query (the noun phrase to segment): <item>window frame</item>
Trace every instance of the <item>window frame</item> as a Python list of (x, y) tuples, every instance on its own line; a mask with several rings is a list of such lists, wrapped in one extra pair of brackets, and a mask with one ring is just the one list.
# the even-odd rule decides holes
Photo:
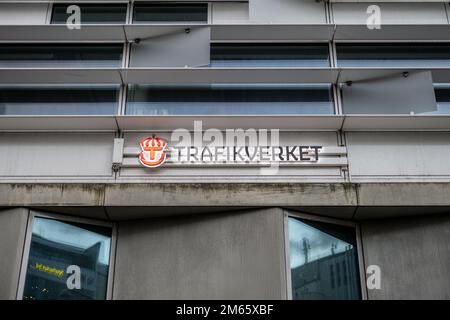
[[(54, 11), (55, 5), (67, 5), (90, 4), (98, 4), (107, 6), (109, 4), (121, 4), (126, 5), (125, 18), (124, 22), (120, 23), (112, 23), (114, 25), (125, 25), (129, 24), (129, 15), (130, 7), (133, 7), (132, 3), (128, 0), (115, 1), (114, 3), (109, 3), (101, 1), (91, 1), (87, 2), (82, 0), (75, 0), (73, 4), (70, 0), (59, 2), (53, 2), (49, 3), (49, 5), (47, 9), (46, 24), (50, 25), (59, 25), (52, 22)], [(104, 25), (111, 25), (111, 23), (106, 22), (98, 22), (93, 24)], [(91, 23), (87, 23), (88, 25)], [(63, 25), (65, 24), (58, 24)], [(83, 25), (83, 23), (80, 24)]]
[[(177, 4), (206, 4), (206, 12), (207, 18), (205, 22), (194, 22), (195, 24), (204, 25), (206, 26), (212, 23), (212, 6), (210, 1), (197, 1), (193, 0), (179, 1), (169, 1), (169, 2), (162, 0), (147, 0), (145, 1), (141, 1), (141, 3), (153, 3), (157, 4), (159, 3), (166, 4), (164, 3)], [(135, 22), (135, 11), (136, 1), (132, 1), (128, 6), (129, 11), (130, 9), (130, 13), (129, 21), (127, 21), (127, 24), (133, 25), (149, 25), (154, 24), (159, 25), (157, 24), (172, 25), (179, 25), (192, 24), (193, 22), (175, 21), (151, 21)]]
[(366, 284), (366, 276), (364, 264), (364, 258), (363, 254), (361, 232), (359, 223), (351, 221), (314, 215), (306, 213), (297, 212), (292, 210), (283, 209), (283, 220), (284, 242), (285, 252), (284, 254), (285, 258), (286, 300), (293, 300), (292, 295), (291, 269), (290, 264), (290, 256), (289, 233), (288, 218), (294, 218), (324, 223), (350, 227), (355, 229), (356, 247), (357, 258), (361, 292), (361, 300), (368, 300), (368, 294)]
[(109, 261), (108, 278), (106, 292), (106, 300), (112, 300), (113, 288), (113, 280), (114, 274), (117, 243), (117, 225), (116, 223), (103, 220), (97, 220), (89, 218), (83, 218), (75, 216), (68, 216), (63, 214), (49, 213), (29, 209), (29, 212), (26, 230), (25, 241), (23, 249), (20, 269), (19, 274), (19, 279), (16, 297), (17, 300), (23, 300), (23, 293), (25, 288), (25, 284), (28, 266), (28, 261), (30, 252), (32, 235), (33, 225), (35, 217), (51, 219), (63, 222), (71, 222), (112, 228), (111, 229), (111, 245), (109, 257)]

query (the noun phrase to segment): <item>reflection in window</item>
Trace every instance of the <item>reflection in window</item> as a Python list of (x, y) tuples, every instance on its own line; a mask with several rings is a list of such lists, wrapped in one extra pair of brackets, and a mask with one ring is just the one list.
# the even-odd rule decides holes
[(132, 85), (129, 89), (126, 113), (137, 115), (268, 115), (325, 114), (334, 114), (334, 107), (330, 85), (272, 84), (208, 84), (206, 85)]
[(95, 85), (59, 86), (0, 86), (0, 115), (111, 115), (117, 113), (118, 105), (119, 86), (112, 85), (106, 86)]
[(306, 67), (329, 67), (329, 62), (328, 45), (314, 44), (275, 43), (254, 43), (250, 44), (244, 43), (211, 43), (211, 67), (241, 66), (262, 67), (281, 67), (285, 66)]
[(450, 84), (435, 84), (435, 92), (437, 104), (437, 111), (432, 112), (427, 114), (450, 114)]
[(289, 232), (290, 259), (292, 290), (292, 299), (301, 300), (314, 299), (321, 300), (361, 299), (356, 247), (355, 232), (353, 228), (308, 221), (290, 217), (288, 221)]
[(108, 24), (125, 23), (126, 21), (127, 4), (94, 4), (73, 3), (69, 4), (53, 4), (53, 12), (51, 22), (53, 24), (66, 24), (67, 20), (73, 13), (67, 13), (67, 8), (72, 5), (77, 5), (80, 9), (81, 17), (80, 15), (81, 23), (88, 24), (92, 24), (101, 23)]
[(208, 3), (135, 3), (133, 14), (133, 23), (142, 23), (149, 22), (158, 23), (187, 22), (206, 23), (208, 20)]
[(410, 43), (390, 44), (337, 44), (337, 61), (339, 67), (450, 67), (450, 44), (446, 43), (420, 44), (422, 43)]
[(122, 44), (29, 44), (0, 44), (0, 67), (121, 67), (123, 48)]
[[(106, 299), (111, 241), (111, 229), (107, 228), (36, 217), (33, 222), (32, 236), (27, 268), (23, 299), (29, 300), (90, 299)], [(71, 271), (78, 266), (80, 282), (73, 280), (78, 271)]]

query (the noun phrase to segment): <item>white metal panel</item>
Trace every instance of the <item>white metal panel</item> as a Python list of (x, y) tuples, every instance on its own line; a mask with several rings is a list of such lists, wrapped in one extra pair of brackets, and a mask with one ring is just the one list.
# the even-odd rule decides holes
[[(378, 5), (381, 10), (381, 24), (444, 24), (448, 23), (445, 6), (445, 3), (380, 3), (374, 2), (370, 5)], [(369, 4), (365, 3), (333, 3), (332, 7), (334, 19), (334, 23), (339, 24), (357, 24), (366, 25), (368, 19), (371, 14), (367, 12)]]
[(72, 177), (73, 179), (91, 177), (102, 177), (107, 178), (112, 176), (112, 160), (114, 133), (100, 133), (96, 134), (80, 133), (0, 133), (0, 178), (6, 179), (38, 177), (45, 178), (57, 178)]
[(264, 22), (269, 23), (296, 23), (303, 24), (326, 23), (326, 14), (324, 2), (321, 2), (309, 0), (249, 0), (249, 13), (251, 22), (260, 23)]
[(410, 73), (406, 78), (402, 75), (398, 76), (382, 78), (377, 78), (342, 86), (343, 106), (343, 112), (346, 114), (403, 114), (431, 112), (437, 110), (437, 106), (432, 77), (430, 71)]
[(450, 132), (352, 132), (346, 134), (348, 152), (350, 176), (354, 179), (368, 180), (376, 178), (394, 179), (399, 178), (407, 179), (420, 178), (437, 179), (446, 177), (450, 179)]
[(248, 2), (236, 2), (234, 3), (211, 3), (212, 17), (212, 23), (215, 24), (242, 23), (249, 23), (249, 6)]
[(118, 130), (117, 124), (115, 120), (114, 116), (33, 116), (8, 116), (2, 115), (0, 118), (0, 131), (49, 131), (47, 130), (56, 131), (67, 131), (71, 130), (78, 131), (84, 131), (88, 130), (95, 131), (114, 131)]
[(133, 44), (131, 48), (130, 67), (191, 67), (208, 66), (210, 62), (210, 28), (193, 28), (143, 40), (137, 44)]
[(343, 122), (342, 131), (366, 131), (370, 130), (377, 131), (400, 131), (423, 130), (450, 130), (450, 115), (369, 115), (346, 115)]
[(49, 3), (35, 3), (34, 4), (28, 3), (29, 4), (21, 3), (0, 3), (0, 25), (42, 25), (46, 23), (47, 13)]

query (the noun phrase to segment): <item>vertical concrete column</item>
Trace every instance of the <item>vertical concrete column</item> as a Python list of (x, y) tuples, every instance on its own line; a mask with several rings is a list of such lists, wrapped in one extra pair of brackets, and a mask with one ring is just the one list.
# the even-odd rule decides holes
[(0, 232), (1, 236), (0, 247), (0, 300), (11, 299), (15, 299), (17, 291), (24, 245), (28, 218), (29, 214), (29, 210), (25, 208), (18, 208), (16, 209), (12, 209), (0, 211)]

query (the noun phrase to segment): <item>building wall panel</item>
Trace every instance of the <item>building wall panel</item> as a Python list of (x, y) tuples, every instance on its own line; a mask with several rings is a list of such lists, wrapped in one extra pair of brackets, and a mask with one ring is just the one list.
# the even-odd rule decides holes
[(381, 270), (381, 289), (368, 290), (369, 299), (450, 299), (450, 293), (448, 289), (450, 282), (450, 215), (441, 216), (437, 216), (365, 222), (361, 224), (362, 238), (366, 267), (370, 265), (378, 265)]
[(11, 300), (16, 298), (23, 250), (24, 246), (29, 210), (22, 208), (0, 211), (0, 233), (1, 237), (0, 246), (0, 300), (6, 299)]
[(17, 179), (34, 177), (63, 178), (112, 177), (112, 156), (114, 133), (106, 133), (90, 134), (84, 133), (0, 133), (0, 179)]
[(430, 180), (450, 179), (450, 132), (352, 132), (346, 134), (349, 159), (349, 169), (350, 175), (353, 180), (360, 180), (381, 179), (393, 181), (396, 179), (410, 180), (416, 178)]
[(25, 3), (4, 3), (0, 5), (0, 25), (39, 25), (46, 24), (49, 4), (45, 3)]
[(114, 299), (282, 299), (286, 297), (286, 289), (283, 220), (282, 209), (266, 209), (257, 211), (218, 214), (184, 218), (154, 219), (119, 223), (117, 251), (114, 282)]

